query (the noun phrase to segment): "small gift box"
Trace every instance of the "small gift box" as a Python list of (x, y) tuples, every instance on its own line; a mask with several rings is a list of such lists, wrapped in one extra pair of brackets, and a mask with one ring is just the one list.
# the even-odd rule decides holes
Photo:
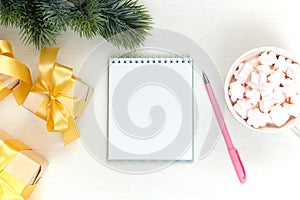
[(35, 152), (30, 148), (26, 145), (20, 141), (15, 139), (6, 133), (0, 130), (0, 200), (10, 199), (19, 200), (27, 199), (33, 191), (48, 165), (48, 161), (39, 154)]
[(15, 59), (14, 58), (12, 47), (10, 43), (4, 40), (0, 40), (0, 100), (4, 98), (11, 93), (13, 94), (18, 104), (22, 104), (27, 95), (30, 90), (32, 85), (30, 71), (27, 66)]
[(58, 48), (43, 48), (41, 52), (39, 63), (39, 69), (40, 75), (34, 83), (32, 88), (23, 104), (24, 107), (47, 122), (47, 130), (51, 132), (61, 132), (66, 145), (73, 141), (79, 137), (79, 132), (75, 123), (75, 119), (80, 116), (86, 106), (91, 90), (89, 86), (74, 76), (71, 68), (56, 63), (56, 59), (58, 51)]

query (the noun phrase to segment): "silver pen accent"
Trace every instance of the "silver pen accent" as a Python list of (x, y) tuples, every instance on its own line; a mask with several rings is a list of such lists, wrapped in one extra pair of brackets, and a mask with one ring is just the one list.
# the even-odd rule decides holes
[(202, 71), (203, 79), (205, 84), (209, 83), (209, 80), (207, 76), (204, 72), (205, 71)]

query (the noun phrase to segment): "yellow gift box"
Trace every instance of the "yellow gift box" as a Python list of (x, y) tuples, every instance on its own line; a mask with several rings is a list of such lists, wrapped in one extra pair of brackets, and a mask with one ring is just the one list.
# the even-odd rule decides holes
[(65, 146), (79, 137), (79, 132), (76, 125), (75, 119), (80, 116), (86, 106), (89, 97), (91, 93), (90, 87), (79, 79), (73, 76), (73, 69), (56, 63), (56, 59), (58, 51), (58, 48), (43, 48), (41, 52), (39, 63), (39, 70), (40, 74), (33, 84), (32, 88), (24, 102), (23, 106), (30, 111), (47, 122), (47, 130), (50, 132), (61, 132), (64, 140)]
[(12, 93), (15, 97), (16, 101), (19, 105), (22, 104), (27, 95), (31, 88), (32, 84), (31, 78), (30, 71), (27, 66), (15, 59), (14, 56), (11, 44), (5, 40), (0, 40), (0, 100), (4, 98), (8, 95)]
[(3, 131), (0, 130), (0, 199), (3, 200), (9, 199), (18, 200), (23, 200), (28, 198), (33, 191), (48, 165), (48, 161), (39, 154), (35, 152), (29, 147), (20, 141), (15, 139)]

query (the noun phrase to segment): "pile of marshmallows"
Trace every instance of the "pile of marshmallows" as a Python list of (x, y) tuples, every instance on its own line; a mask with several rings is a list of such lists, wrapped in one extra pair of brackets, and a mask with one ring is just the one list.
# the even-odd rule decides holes
[(290, 120), (299, 116), (300, 112), (300, 66), (296, 63), (287, 58), (272, 51), (268, 52), (264, 52), (252, 59), (241, 63), (235, 71), (229, 87), (229, 95), (235, 111), (251, 126), (255, 128), (266, 127), (280, 127), (287, 123)]

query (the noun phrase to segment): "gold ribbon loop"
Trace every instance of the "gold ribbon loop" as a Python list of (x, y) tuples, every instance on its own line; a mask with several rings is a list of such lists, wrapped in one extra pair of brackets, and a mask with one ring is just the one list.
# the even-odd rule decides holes
[[(41, 104), (40, 108), (47, 108), (46, 113), (47, 126), (47, 130), (51, 132), (61, 132), (63, 136), (65, 144), (66, 145), (79, 137), (79, 132), (77, 128), (76, 124), (73, 118), (73, 108), (74, 100), (77, 98), (69, 94), (71, 90), (74, 85), (74, 79), (72, 78), (73, 70), (67, 67), (56, 63), (56, 59), (59, 48), (43, 48), (41, 52), (39, 64), (39, 69), (40, 75), (35, 81), (31, 90), (33, 92), (43, 93), (47, 95), (47, 97)], [(40, 109), (35, 113), (39, 116), (43, 116), (43, 110)]]
[(0, 74), (1, 74), (20, 80), (20, 82), (17, 87), (11, 90), (6, 87), (0, 80), (0, 85), (2, 89), (1, 91), (0, 89), (0, 99), (2, 99), (11, 93), (13, 93), (14, 97), (15, 97), (16, 101), (19, 105), (22, 104), (31, 88), (32, 85), (30, 72), (27, 66), (20, 62), (15, 59), (13, 54), (12, 47), (10, 43), (4, 40), (0, 40)]
[(0, 54), (3, 55), (13, 58), (14, 58), (12, 47), (11, 45), (8, 41), (4, 40), (0, 40)]

